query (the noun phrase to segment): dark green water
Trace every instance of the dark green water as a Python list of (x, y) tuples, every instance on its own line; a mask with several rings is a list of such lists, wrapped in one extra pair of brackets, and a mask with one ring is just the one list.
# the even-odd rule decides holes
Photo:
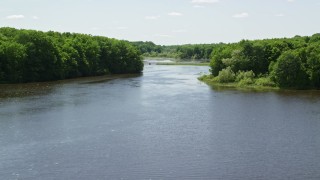
[(182, 66), (146, 66), (142, 76), (121, 76), (113, 80), (102, 78), (90, 78), (58, 82), (21, 85), (0, 85), (0, 179), (10, 180), (15, 179), (140, 179), (285, 179), (320, 179), (320, 93), (315, 91), (288, 91), (264, 92), (225, 90), (211, 88), (196, 79), (200, 72), (208, 72), (208, 67)]

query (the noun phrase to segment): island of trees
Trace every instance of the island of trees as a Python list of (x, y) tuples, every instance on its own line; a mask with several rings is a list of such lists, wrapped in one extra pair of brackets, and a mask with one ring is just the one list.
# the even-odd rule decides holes
[(210, 65), (211, 69), (211, 75), (199, 78), (210, 83), (233, 83), (239, 86), (262, 86), (301, 89), (320, 89), (320, 34), (315, 34), (311, 36), (302, 37), (298, 36), (288, 39), (284, 38), (280, 39), (275, 39), (248, 41), (244, 40), (238, 43), (222, 45), (213, 51), (211, 55), (211, 61)]
[(272, 87), (283, 88), (306, 89), (320, 89), (320, 34), (315, 34), (311, 36), (296, 36), (292, 38), (285, 38), (258, 40), (243, 40), (237, 43), (223, 44), (225, 43), (213, 44), (185, 45), (179, 46), (162, 46), (156, 45), (151, 42), (134, 42), (133, 44), (138, 47), (144, 56), (172, 57), (182, 59), (187, 58), (195, 60), (210, 59), (211, 74), (202, 76), (199, 79), (211, 84), (226, 86), (257, 87)]
[(0, 29), (0, 83), (17, 83), (58, 80), (77, 77), (101, 75), (115, 73), (140, 73), (143, 69), (143, 64), (141, 54), (138, 49), (128, 42), (104, 37), (73, 33), (44, 32), (32, 30), (20, 30), (6, 27)]

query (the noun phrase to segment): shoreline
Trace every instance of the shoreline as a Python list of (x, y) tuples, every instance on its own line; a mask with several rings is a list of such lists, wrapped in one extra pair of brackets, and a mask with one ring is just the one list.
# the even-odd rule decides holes
[(198, 76), (198, 80), (202, 82), (215, 89), (231, 89), (245, 91), (274, 91), (272, 92), (281, 91), (289, 91), (308, 92), (320, 92), (320, 89), (308, 89), (290, 88), (284, 88), (268, 86), (250, 85), (239, 86), (237, 82), (228, 83), (224, 83), (214, 82), (210, 80), (206, 79), (201, 79), (201, 75), (199, 78)]
[[(211, 87), (216, 88), (237, 89), (235, 90), (250, 90), (267, 91), (273, 91), (286, 90), (290, 90), (288, 89), (282, 89), (278, 87), (264, 86), (252, 85), (240, 86), (236, 83), (224, 83), (214, 82), (207, 80), (202, 80), (198, 78), (198, 80), (206, 84)], [(292, 90), (294, 90), (293, 88)]]
[(80, 77), (67, 79), (50, 81), (38, 82), (19, 83), (5, 84), (0, 84), (0, 98), (17, 97), (21, 97), (35, 95), (41, 95), (51, 91), (57, 86), (68, 84), (90, 84), (101, 83), (118, 79), (125, 78), (136, 77), (141, 75), (143, 73), (140, 73), (136, 74), (116, 74), (110, 75), (92, 76)]

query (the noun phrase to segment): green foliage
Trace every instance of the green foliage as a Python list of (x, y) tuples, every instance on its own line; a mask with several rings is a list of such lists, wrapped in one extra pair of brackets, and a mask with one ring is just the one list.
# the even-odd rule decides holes
[(238, 82), (238, 86), (243, 87), (244, 86), (253, 85), (255, 83), (254, 79), (248, 78), (244, 78), (246, 79), (243, 79)]
[(233, 82), (235, 81), (235, 77), (236, 77), (234, 72), (232, 71), (231, 67), (227, 67), (227, 68), (221, 70), (215, 80), (220, 83), (226, 83)]
[(222, 59), (218, 58), (213, 58), (210, 62), (210, 67), (211, 67), (210, 71), (213, 76), (217, 76), (218, 75), (220, 70), (224, 68), (225, 66), (222, 61)]
[(238, 82), (238, 86), (244, 86), (254, 84), (255, 80), (254, 81), (255, 75), (254, 73), (251, 69), (250, 71), (238, 71), (238, 74), (237, 72), (235, 82)]
[(46, 81), (83, 76), (89, 76), (106, 74), (111, 73), (138, 73), (142, 71), (143, 67), (142, 59), (138, 50), (128, 42), (102, 37), (73, 33), (44, 32), (31, 30), (19, 30), (12, 28), (0, 28), (0, 82), (5, 83), (25, 82)]
[(141, 53), (145, 54), (146, 53), (150, 53), (148, 54), (155, 53), (161, 53), (163, 49), (162, 48), (161, 46), (157, 45), (152, 42), (148, 41), (146, 42), (139, 41), (135, 42), (130, 42), (139, 49)]
[(26, 48), (26, 52), (27, 56), (24, 60), (23, 69), (23, 81), (28, 82), (41, 81), (45, 81), (57, 79), (61, 79), (61, 65), (62, 65), (57, 46), (54, 42), (52, 38), (46, 35), (45, 33), (37, 31), (17, 31), (16, 39), (17, 43), (22, 44)]
[(26, 54), (26, 48), (22, 45), (15, 42), (2, 42), (0, 45), (0, 82), (10, 81), (11, 82), (22, 82), (23, 78), (23, 67), (24, 61), (27, 55)]
[(307, 70), (306, 70), (310, 80), (311, 85), (314, 87), (320, 87), (320, 43), (316, 44), (313, 44), (307, 48), (306, 52), (307, 60), (306, 62)]
[(192, 44), (182, 45), (164, 46), (156, 45), (152, 42), (145, 42), (140, 41), (136, 42), (131, 42), (131, 45), (132, 44), (138, 48), (145, 57), (161, 57), (172, 58), (181, 59), (188, 60), (186, 59), (195, 60), (206, 60), (210, 59), (211, 54), (213, 50), (217, 45), (215, 44), (200, 44), (190, 45)]
[(238, 82), (242, 81), (240, 80), (248, 79), (253, 80), (255, 77), (255, 75), (253, 71), (251, 70), (249, 71), (238, 71), (238, 73), (237, 73), (235, 81)]
[(320, 33), (319, 33), (312, 35), (309, 39), (309, 43), (313, 43), (320, 42)]
[(272, 87), (276, 87), (276, 84), (270, 79), (272, 78), (266, 77), (263, 77), (256, 79), (255, 83), (257, 86)]
[(213, 79), (214, 77), (211, 75), (205, 75), (207, 74), (203, 75), (197, 78), (201, 81), (209, 81)]
[(212, 76), (218, 76), (220, 71), (229, 66), (233, 72), (253, 71), (253, 74), (259, 75), (259, 79), (238, 77), (239, 73), (237, 75), (236, 82), (241, 85), (249, 85), (253, 83), (259, 86), (276, 86), (288, 88), (320, 88), (320, 34), (316, 34), (310, 37), (306, 37), (296, 36), (289, 39), (285, 38), (277, 39), (255, 40), (253, 41), (243, 40), (238, 43), (228, 44), (221, 44), (218, 46), (214, 47), (211, 57), (210, 67)]
[(306, 87), (308, 82), (307, 74), (304, 70), (303, 65), (301, 59), (296, 51), (286, 51), (279, 57), (273, 68), (272, 74), (275, 81), (280, 87)]
[(228, 46), (221, 45), (220, 47), (214, 49), (211, 55), (212, 59), (210, 62), (211, 71), (212, 75), (217, 76), (221, 70), (227, 67), (223, 62), (223, 59), (231, 58), (232, 56), (232, 52), (233, 48), (232, 45)]

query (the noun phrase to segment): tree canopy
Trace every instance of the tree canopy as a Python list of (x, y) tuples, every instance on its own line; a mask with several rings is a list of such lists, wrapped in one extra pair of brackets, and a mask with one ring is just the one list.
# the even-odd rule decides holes
[(0, 83), (14, 83), (27, 82), (46, 81), (85, 76), (90, 76), (107, 74), (112, 73), (138, 73), (142, 71), (143, 65), (141, 54), (139, 50), (128, 42), (104, 37), (73, 33), (44, 32), (32, 30), (17, 29), (5, 27), (0, 29)]
[(267, 79), (272, 82), (266, 84), (275, 84), (279, 87), (292, 88), (313, 88), (320, 89), (320, 34), (316, 34), (309, 37), (296, 36), (292, 38), (287, 38), (271, 39), (248, 41), (250, 40), (243, 40), (238, 43), (227, 44), (221, 45), (213, 49), (211, 56), (211, 72), (213, 77), (218, 77), (222, 70), (230, 68), (231, 72), (239, 75), (243, 72), (252, 71), (255, 75), (257, 82), (261, 82)]

